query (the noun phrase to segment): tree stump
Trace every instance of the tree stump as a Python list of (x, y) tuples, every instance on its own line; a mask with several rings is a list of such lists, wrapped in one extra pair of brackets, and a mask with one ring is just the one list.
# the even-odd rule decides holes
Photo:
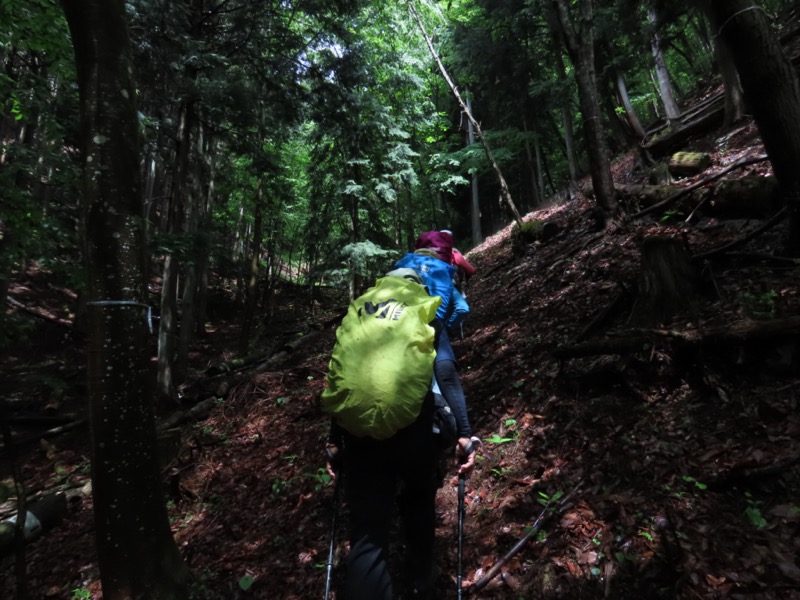
[(680, 309), (692, 308), (694, 298), (699, 287), (699, 276), (692, 264), (689, 255), (680, 240), (661, 236), (654, 236), (645, 239), (642, 245), (642, 254), (638, 286), (638, 296), (633, 308), (629, 321), (633, 326), (650, 327), (665, 323)]
[(677, 176), (692, 176), (700, 173), (711, 167), (712, 163), (711, 157), (708, 153), (692, 152), (677, 152), (669, 160), (668, 164), (670, 173)]
[(667, 163), (660, 162), (650, 170), (648, 180), (651, 185), (668, 185), (673, 183), (674, 179)]

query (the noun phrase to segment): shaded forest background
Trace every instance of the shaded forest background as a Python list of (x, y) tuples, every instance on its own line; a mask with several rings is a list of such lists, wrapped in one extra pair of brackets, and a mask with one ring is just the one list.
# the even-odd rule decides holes
[[(164, 513), (147, 515), (159, 540), (145, 560), (180, 565), (160, 571), (103, 549), (104, 540), (142, 550), (152, 543), (123, 528), (118, 539), (95, 539), (109, 496), (97, 496), (101, 412), (111, 406), (97, 403), (86, 355), (115, 349), (91, 345), (93, 296), (92, 233), (86, 111), (79, 100), (70, 29), (57, 2), (2, 3), (2, 201), (0, 252), (2, 327), (3, 520), (21, 511), (42, 511), (47, 532), (30, 545), (14, 543), (22, 528), (0, 528), (3, 588), (36, 598), (306, 598), (323, 595), (332, 489), (322, 469), (321, 442), (328, 428), (316, 405), (336, 327), (348, 300), (410, 247), (420, 230), (449, 227), (479, 271), (467, 291), (474, 312), (457, 347), (472, 417), (485, 444), (469, 489), (465, 579), (477, 597), (520, 598), (791, 598), (800, 596), (798, 553), (797, 284), (791, 189), (750, 103), (711, 3), (471, 2), (447, 3), (309, 2), (272, 5), (231, 2), (125, 2), (135, 85), (138, 191), (127, 229), (141, 231), (141, 288), (122, 300), (132, 302), (147, 369), (118, 378), (142, 403), (159, 459), (152, 479), (132, 477), (110, 487), (118, 495), (153, 489)], [(798, 20), (791, 2), (742, 2), (735, 18), (758, 16), (783, 49), (776, 63), (797, 64)], [(455, 495), (448, 480), (439, 501), (440, 597), (453, 596)], [(506, 551), (527, 534), (532, 538), (487, 582), (484, 577)], [(439, 70), (443, 66), (476, 118), (471, 124)], [(589, 105), (585, 86), (587, 38), (594, 70)], [(165, 585), (125, 586), (145, 570)], [(135, 502), (120, 516), (136, 524)], [(105, 455), (110, 471), (127, 457)], [(545, 504), (544, 522), (530, 531)], [(95, 446), (86, 442), (92, 418)]]

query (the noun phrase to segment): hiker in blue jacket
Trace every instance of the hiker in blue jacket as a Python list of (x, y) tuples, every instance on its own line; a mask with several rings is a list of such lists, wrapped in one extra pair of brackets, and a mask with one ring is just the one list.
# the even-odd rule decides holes
[[(349, 511), (351, 549), (347, 557), (346, 600), (393, 600), (393, 587), (387, 564), (391, 523), (396, 500), (403, 525), (406, 558), (403, 598), (431, 599), (438, 576), (434, 555), (436, 493), (442, 482), (439, 463), (440, 449), (433, 433), (434, 404), (432, 394), (428, 394), (416, 421), (387, 440), (355, 437), (333, 423), (328, 442), (328, 458), (339, 466), (344, 480), (345, 498)], [(474, 449), (479, 440), (473, 437), (453, 351), (445, 328), (446, 318), (453, 301), (452, 266), (431, 252), (429, 245), (404, 256), (394, 269), (414, 269), (431, 295), (441, 296), (442, 301), (433, 324), (436, 331), (434, 373), (440, 390), (456, 418), (458, 437), (459, 473), (469, 474), (474, 466)]]
[[(465, 448), (471, 436), (465, 398), (457, 368), (457, 362), (449, 337), (447, 324), (452, 315), (457, 300), (454, 282), (456, 270), (450, 263), (452, 259), (453, 238), (449, 231), (426, 232), (417, 238), (415, 252), (404, 256), (396, 263), (395, 268), (412, 268), (419, 274), (430, 295), (442, 297), (442, 301), (433, 324), (436, 334), (436, 350), (437, 354), (434, 364), (434, 374), (441, 390), (456, 418), (459, 432), (459, 444)], [(467, 436), (461, 435), (468, 432)]]

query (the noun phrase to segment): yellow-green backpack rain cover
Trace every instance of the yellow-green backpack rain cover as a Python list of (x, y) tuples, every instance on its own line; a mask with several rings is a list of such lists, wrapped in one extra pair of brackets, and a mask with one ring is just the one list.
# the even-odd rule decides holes
[(399, 430), (411, 424), (417, 417), (430, 386), (435, 355), (433, 329), (430, 325), (442, 298), (429, 296), (425, 287), (402, 277), (388, 276), (377, 280), (376, 285), (352, 302), (336, 334), (337, 339), (329, 365), (326, 390), (321, 394), (322, 409), (328, 413), (347, 431), (359, 437), (369, 436), (375, 439), (387, 439)]

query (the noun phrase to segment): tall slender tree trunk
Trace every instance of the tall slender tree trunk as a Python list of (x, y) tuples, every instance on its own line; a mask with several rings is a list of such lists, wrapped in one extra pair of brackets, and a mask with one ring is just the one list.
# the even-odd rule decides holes
[[(163, 268), (160, 311), (158, 354), (157, 362), (158, 366), (157, 383), (159, 397), (173, 400), (176, 396), (176, 383), (175, 362), (177, 354), (178, 330), (178, 279), (182, 263), (174, 252), (169, 252), (165, 259)], [(170, 196), (166, 204), (166, 214), (162, 214), (162, 231), (174, 233), (182, 233), (185, 220), (184, 193), (190, 154), (191, 133), (194, 123), (192, 102), (186, 101), (181, 104), (176, 145), (175, 167), (170, 188)]]
[(199, 250), (198, 267), (197, 305), (195, 324), (196, 334), (202, 337), (206, 332), (205, 325), (207, 318), (209, 275), (208, 271), (210, 258), (210, 234), (212, 218), (212, 207), (214, 202), (215, 188), (215, 159), (216, 143), (211, 143), (206, 154), (206, 161), (208, 172), (208, 183), (205, 193), (203, 206), (200, 216), (200, 227), (197, 233)]
[(630, 99), (625, 80), (621, 72), (617, 73), (616, 81), (618, 96), (625, 110), (627, 118), (632, 130), (639, 139), (639, 142), (643, 141), (646, 136), (644, 129), (632, 104)]
[(744, 95), (738, 73), (731, 54), (730, 50), (722, 39), (717, 38), (714, 47), (717, 67), (722, 79), (725, 91), (725, 112), (724, 123), (725, 127), (729, 127), (743, 118), (745, 110)]
[(413, 194), (409, 186), (405, 193), (405, 199), (406, 203), (405, 212), (405, 247), (409, 250), (413, 249), (416, 234), (415, 231)]
[(664, 107), (667, 119), (671, 122), (679, 118), (681, 114), (680, 109), (674, 97), (671, 80), (665, 61), (660, 33), (658, 29), (658, 17), (655, 7), (648, 7), (648, 19), (652, 27), (651, 38), (651, 48), (654, 60), (654, 65), (660, 98)]
[(790, 214), (790, 224), (785, 251), (794, 256), (800, 256), (800, 153), (800, 87), (797, 74), (771, 26), (768, 16), (760, 5), (753, 0), (712, 0), (710, 4), (714, 30), (731, 51), (739, 74), (746, 101), (754, 117)]
[[(471, 198), (470, 207), (471, 225), (473, 246), (479, 246), (483, 241), (481, 225), (480, 204), (477, 173), (473, 173), (471, 179)], [(468, 143), (471, 147), (475, 140), (475, 133), (472, 121), (467, 119), (468, 133)], [(467, 102), (468, 109), (471, 113), (472, 109), (471, 98), (468, 97)]]
[(187, 376), (189, 352), (196, 330), (196, 305), (199, 270), (203, 248), (198, 239), (198, 225), (202, 214), (203, 200), (201, 193), (202, 183), (202, 166), (204, 162), (203, 131), (201, 115), (197, 113), (197, 133), (193, 145), (194, 150), (189, 157), (189, 181), (186, 189), (188, 190), (183, 230), (183, 234), (189, 242), (189, 252), (184, 261), (185, 278), (181, 306), (181, 319), (175, 365), (176, 381), (183, 382)]
[(587, 150), (595, 199), (601, 212), (597, 216), (599, 225), (603, 226), (617, 213), (617, 200), (611, 173), (609, 152), (603, 124), (597, 90), (597, 81), (594, 60), (593, 11), (591, 0), (580, 0), (577, 28), (570, 17), (568, 0), (552, 0), (569, 55), (574, 65), (581, 111), (583, 116)]
[[(577, 156), (573, 123), (572, 119), (571, 102), (566, 99), (561, 105), (559, 109), (563, 131), (562, 135), (564, 142), (570, 180), (569, 187), (571, 191), (577, 189), (577, 181), (580, 176), (580, 168)], [(546, 16), (552, 42), (551, 51), (557, 78), (560, 83), (566, 83), (567, 75), (562, 54), (562, 48), (565, 44), (557, 10), (546, 10)]]
[(258, 290), (259, 284), (261, 251), (263, 228), (263, 175), (259, 173), (256, 191), (253, 236), (250, 255), (245, 307), (239, 341), (238, 352), (240, 356), (246, 356), (249, 350), (250, 338), (252, 331), (258, 303)]
[(62, 0), (74, 47), (81, 104), (83, 179), (87, 239), (88, 321), (88, 372), (92, 459), (93, 498), (97, 554), (104, 600), (177, 600), (186, 598), (188, 573), (172, 537), (160, 478), (147, 340), (145, 272), (147, 261), (143, 238), (136, 90), (123, 0)]
[(157, 354), (157, 393), (160, 399), (171, 400), (175, 399), (176, 393), (175, 383), (173, 374), (178, 312), (176, 294), (178, 278), (178, 262), (172, 254), (166, 254), (162, 268), (162, 283), (159, 310), (160, 311)]
[(541, 189), (541, 169), (540, 152), (538, 140), (538, 135), (534, 134), (534, 147), (532, 150), (528, 130), (527, 119), (523, 116), (523, 129), (525, 133), (525, 147), (529, 170), (531, 192), (533, 207), (539, 207), (542, 203), (543, 193)]

